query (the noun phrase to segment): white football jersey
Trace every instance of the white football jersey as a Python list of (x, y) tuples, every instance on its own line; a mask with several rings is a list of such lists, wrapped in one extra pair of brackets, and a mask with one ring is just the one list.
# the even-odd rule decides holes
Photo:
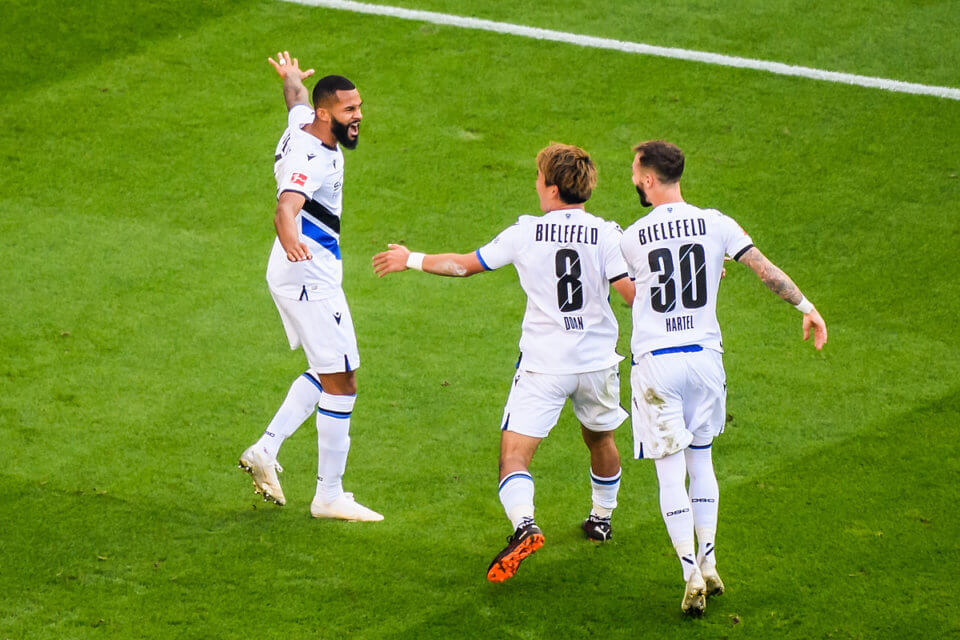
[(295, 105), (288, 113), (288, 126), (276, 146), (274, 172), (277, 185), (277, 199), (285, 191), (294, 191), (304, 195), (306, 200), (296, 219), (301, 241), (307, 245), (312, 255), (312, 260), (300, 262), (289, 261), (279, 239), (275, 237), (267, 268), (267, 281), (273, 292), (288, 298), (314, 300), (329, 298), (340, 290), (342, 283), (342, 265), (339, 243), (342, 206), (343, 154), (339, 147), (333, 148), (327, 146), (318, 138), (302, 130), (302, 126), (314, 121), (314, 110), (306, 105)]
[(635, 359), (650, 351), (666, 348), (693, 345), (722, 352), (722, 338), (716, 315), (716, 302), (725, 254), (735, 259), (752, 246), (751, 238), (733, 219), (716, 210), (699, 208), (684, 202), (659, 205), (622, 232), (621, 247), (631, 278), (635, 279), (636, 295), (632, 310), (633, 326), (631, 348)]
[(476, 254), (485, 269), (491, 270), (513, 263), (527, 299), (520, 343), (520, 369), (538, 373), (563, 374), (583, 373), (605, 369), (623, 360), (615, 351), (618, 335), (618, 325), (609, 303), (610, 283), (628, 275), (619, 249), (620, 227), (580, 209), (561, 209), (538, 216), (520, 216), (516, 223), (499, 234), (493, 241), (477, 250)]

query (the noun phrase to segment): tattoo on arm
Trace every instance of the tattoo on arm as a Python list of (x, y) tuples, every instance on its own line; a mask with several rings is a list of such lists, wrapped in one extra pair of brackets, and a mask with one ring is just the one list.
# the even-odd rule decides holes
[(738, 260), (751, 268), (766, 286), (783, 300), (793, 305), (797, 304), (802, 300), (803, 296), (799, 289), (790, 278), (790, 277), (768, 259), (758, 250), (758, 249), (754, 247), (747, 250)]
[(286, 105), (288, 110), (296, 105), (303, 104), (309, 104), (309, 96), (306, 88), (300, 79), (291, 74), (284, 77), (283, 88), (283, 93)]

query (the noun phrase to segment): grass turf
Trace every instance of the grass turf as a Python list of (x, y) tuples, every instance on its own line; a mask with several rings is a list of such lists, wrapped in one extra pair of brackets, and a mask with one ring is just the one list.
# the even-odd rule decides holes
[[(933, 637), (960, 633), (947, 586), (960, 555), (950, 488), (957, 471), (958, 388), (955, 208), (960, 192), (956, 103), (272, 3), (102, 4), (97, 11), (75, 11), (71, 30), (42, 6), (11, 3), (4, 41), (0, 193), (0, 350), (0, 439), (8, 456), (0, 480), (0, 638), (280, 636), (361, 637), (568, 637), (574, 635), (748, 637)], [(567, 413), (534, 462), (538, 512), (548, 543), (507, 585), (486, 585), (482, 572), (509, 532), (495, 495), (496, 428), (516, 353), (523, 298), (509, 269), (457, 282), (408, 273), (377, 281), (368, 258), (391, 240), (429, 251), (474, 249), (522, 213), (535, 211), (533, 156), (550, 139), (583, 144), (599, 164), (600, 184), (589, 209), (626, 225), (640, 213), (629, 180), (630, 144), (661, 135), (687, 149), (686, 198), (733, 214), (820, 307), (832, 332), (823, 355), (798, 342), (799, 318), (740, 267), (732, 266), (719, 303), (727, 350), (730, 426), (715, 448), (721, 487), (720, 566), (730, 589), (698, 623), (679, 618), (680, 573), (659, 518), (652, 467), (627, 460), (613, 543), (598, 547), (582, 542), (577, 526), (588, 506), (586, 454)], [(366, 100), (363, 142), (348, 155), (343, 240), (346, 281), (363, 357), (346, 486), (388, 519), (371, 527), (310, 520), (315, 452), (309, 423), (281, 452), (289, 506), (280, 511), (255, 502), (233, 460), (261, 430), (303, 364), (300, 353), (289, 353), (263, 281), (273, 202), (269, 158), (283, 122), (282, 100), (264, 57), (279, 47), (356, 79)], [(17, 82), (12, 75), (35, 41), (39, 61), (56, 58), (51, 32), (63, 57)], [(816, 41), (798, 36), (789, 46), (819, 51)], [(623, 427), (618, 443), (628, 459), (631, 439)]]

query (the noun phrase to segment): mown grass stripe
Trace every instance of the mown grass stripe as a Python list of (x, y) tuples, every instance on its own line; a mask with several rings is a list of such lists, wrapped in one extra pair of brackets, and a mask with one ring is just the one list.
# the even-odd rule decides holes
[(283, 0), (297, 4), (369, 14), (518, 36), (636, 54), (678, 59), (730, 67), (750, 69), (782, 75), (884, 90), (893, 92), (960, 100), (960, 89), (907, 82), (890, 79), (837, 72), (776, 62), (679, 48), (666, 47), (532, 27), (482, 19), (422, 10), (412, 10), (392, 6), (363, 3), (350, 0)]

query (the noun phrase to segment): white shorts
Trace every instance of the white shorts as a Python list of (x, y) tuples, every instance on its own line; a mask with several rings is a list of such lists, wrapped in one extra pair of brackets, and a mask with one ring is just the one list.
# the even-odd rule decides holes
[(281, 296), (271, 290), (271, 294), (277, 306), (291, 349), (303, 348), (310, 369), (319, 374), (334, 373), (355, 370), (361, 365), (351, 316), (343, 290), (331, 297), (321, 300), (296, 300)]
[(709, 348), (698, 352), (655, 355), (645, 353), (633, 367), (631, 372), (632, 414), (635, 458), (660, 458), (684, 449), (692, 443), (696, 446), (707, 445), (724, 430), (726, 386), (721, 353)]
[(603, 370), (579, 374), (548, 374), (531, 372), (521, 369), (516, 372), (501, 423), (501, 430), (537, 438), (545, 438), (556, 424), (566, 400), (570, 397), (575, 415), (584, 427), (592, 431), (610, 431), (615, 429), (629, 416), (619, 404), (620, 390), (618, 366), (614, 366)]

